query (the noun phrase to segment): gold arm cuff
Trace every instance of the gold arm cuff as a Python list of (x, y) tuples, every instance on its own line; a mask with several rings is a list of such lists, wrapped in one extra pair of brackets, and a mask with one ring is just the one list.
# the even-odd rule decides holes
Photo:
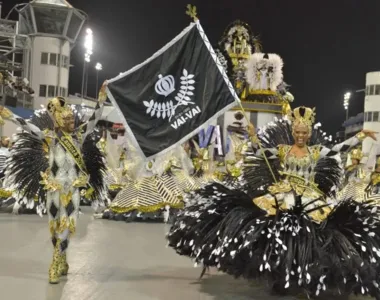
[(165, 202), (163, 203), (159, 203), (154, 205), (148, 206), (128, 206), (130, 207), (111, 206), (109, 208), (110, 210), (116, 213), (126, 213), (135, 210), (144, 213), (154, 212), (168, 205), (169, 206), (174, 209), (181, 209), (184, 207), (184, 203), (182, 202), (174, 204), (172, 203)]
[(12, 117), (13, 115), (13, 113), (8, 109), (4, 107), (2, 107), (2, 109), (0, 111), (0, 116), (5, 119), (8, 119)]
[(358, 138), (361, 143), (366, 137), (366, 134), (362, 132), (360, 132), (355, 135), (356, 137), (357, 138)]

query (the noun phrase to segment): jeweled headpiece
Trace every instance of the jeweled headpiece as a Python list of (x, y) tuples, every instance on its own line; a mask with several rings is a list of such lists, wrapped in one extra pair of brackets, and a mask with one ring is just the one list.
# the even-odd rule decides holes
[(359, 148), (355, 148), (357, 149), (353, 149), (350, 153), (351, 160), (354, 159), (358, 160), (358, 162), (359, 160), (360, 162), (363, 157), (363, 153), (361, 149)]
[(47, 109), (49, 113), (52, 117), (56, 124), (60, 127), (64, 127), (64, 119), (73, 115), (73, 111), (72, 111), (71, 107), (68, 106), (66, 100), (62, 97), (57, 97), (50, 100), (47, 106)]
[(315, 121), (315, 108), (312, 109), (307, 107), (302, 106), (294, 109), (291, 114), (290, 117), (293, 127), (296, 125), (303, 124), (301, 125), (306, 125), (309, 129), (311, 131), (312, 126)]

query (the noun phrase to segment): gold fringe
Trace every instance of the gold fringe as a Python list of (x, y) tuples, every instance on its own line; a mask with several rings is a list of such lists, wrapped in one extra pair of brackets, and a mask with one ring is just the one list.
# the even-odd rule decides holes
[(355, 135), (356, 137), (357, 138), (358, 138), (360, 142), (364, 141), (365, 137), (366, 139), (366, 134), (362, 132), (360, 132)]
[(275, 91), (267, 90), (256, 90), (250, 89), (249, 94), (252, 95), (277, 95), (279, 94)]
[(171, 203), (163, 202), (154, 205), (148, 206), (132, 206), (126, 207), (112, 206), (111, 205), (110, 210), (116, 213), (126, 213), (135, 210), (137, 210), (144, 213), (154, 212), (168, 205), (170, 208), (181, 209), (184, 207), (184, 203), (173, 204)]
[(110, 186), (109, 184), (109, 188), (112, 192), (113, 191), (124, 188), (125, 186), (125, 184), (111, 184)]

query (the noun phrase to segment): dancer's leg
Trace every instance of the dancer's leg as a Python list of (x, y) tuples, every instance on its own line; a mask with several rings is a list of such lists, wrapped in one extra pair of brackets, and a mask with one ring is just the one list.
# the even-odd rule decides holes
[(59, 260), (59, 254), (58, 241), (57, 230), (59, 226), (60, 209), (59, 192), (47, 192), (47, 211), (49, 219), (49, 227), (51, 235), (53, 245), (54, 249), (53, 254), (53, 258), (49, 270), (49, 283), (55, 284), (59, 282), (58, 264)]
[(60, 256), (59, 254), (58, 272), (60, 276), (64, 276), (68, 274), (69, 266), (67, 262), (67, 250), (69, 243), (69, 239), (70, 233), (69, 229), (65, 229), (64, 232), (58, 235), (59, 237), (58, 242), (59, 240), (59, 248)]
[(70, 238), (76, 231), (76, 223), (79, 212), (80, 194), (78, 189), (72, 189), (69, 193), (63, 196), (63, 201), (61, 198), (60, 218), (62, 224), (58, 233), (59, 244), (60, 256), (58, 267), (58, 271), (60, 275), (67, 275), (69, 269), (69, 265), (67, 262), (67, 251), (69, 246)]

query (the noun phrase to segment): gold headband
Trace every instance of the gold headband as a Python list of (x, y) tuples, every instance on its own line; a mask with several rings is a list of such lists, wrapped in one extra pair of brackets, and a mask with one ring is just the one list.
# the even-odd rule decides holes
[(47, 109), (50, 114), (53, 118), (56, 123), (59, 127), (64, 127), (65, 120), (64, 122), (65, 118), (73, 116), (73, 112), (72, 110), (67, 104), (66, 100), (62, 97), (57, 97), (50, 100), (47, 106)]
[(307, 107), (302, 106), (300, 107), (295, 108), (289, 117), (292, 122), (292, 126), (300, 124), (305, 125), (311, 130), (312, 126), (315, 121), (315, 108), (312, 109)]

